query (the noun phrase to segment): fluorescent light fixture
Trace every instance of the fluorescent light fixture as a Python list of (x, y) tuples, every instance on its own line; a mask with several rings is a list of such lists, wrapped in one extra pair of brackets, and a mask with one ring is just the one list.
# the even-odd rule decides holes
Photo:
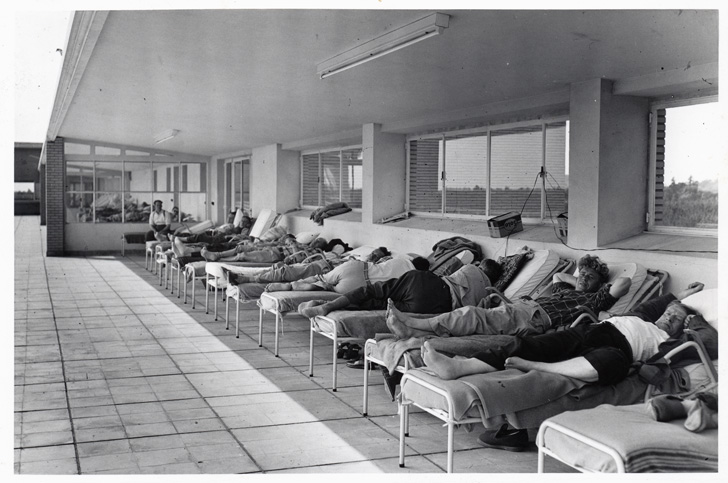
[(155, 144), (159, 144), (166, 141), (171, 139), (178, 135), (180, 131), (176, 129), (169, 129), (157, 134), (154, 138)]
[(434, 13), (368, 41), (333, 57), (317, 65), (317, 72), (321, 79), (331, 76), (362, 64), (439, 34), (449, 25), (449, 16), (441, 13)]

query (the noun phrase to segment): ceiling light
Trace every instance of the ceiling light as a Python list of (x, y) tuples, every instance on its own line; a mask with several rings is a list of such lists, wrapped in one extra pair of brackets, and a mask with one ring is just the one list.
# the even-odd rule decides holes
[(180, 131), (176, 129), (169, 129), (157, 134), (154, 138), (155, 144), (159, 144), (173, 138), (178, 135)]
[(441, 13), (434, 13), (361, 44), (331, 58), (317, 65), (317, 73), (322, 79), (370, 61), (441, 33), (449, 24), (449, 16)]

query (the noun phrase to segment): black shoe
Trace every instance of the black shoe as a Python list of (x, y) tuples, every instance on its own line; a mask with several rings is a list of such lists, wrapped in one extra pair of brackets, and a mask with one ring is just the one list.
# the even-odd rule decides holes
[(527, 429), (508, 429), (508, 425), (504, 424), (501, 428), (496, 431), (486, 431), (478, 437), (480, 443), (486, 447), (516, 452), (523, 451), (529, 444)]
[(396, 395), (396, 388), (399, 384), (402, 378), (402, 374), (399, 372), (395, 372), (391, 374), (386, 367), (380, 366), (381, 371), (384, 379), (384, 385), (387, 392), (393, 401), (395, 401)]
[(347, 359), (349, 358), (345, 356), (347, 356), (349, 352), (349, 348), (350, 344), (348, 343), (341, 343), (338, 348), (337, 351), (337, 358)]

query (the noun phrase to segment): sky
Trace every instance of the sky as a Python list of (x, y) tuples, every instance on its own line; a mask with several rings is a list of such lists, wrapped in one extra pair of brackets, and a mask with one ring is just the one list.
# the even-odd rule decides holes
[[(15, 22), (15, 112), (15, 142), (29, 142), (40, 143), (44, 140), (54, 100), (56, 87), (61, 69), (67, 36), (70, 25), (71, 11), (25, 11), (16, 13)], [(31, 24), (34, 29), (27, 29)]]

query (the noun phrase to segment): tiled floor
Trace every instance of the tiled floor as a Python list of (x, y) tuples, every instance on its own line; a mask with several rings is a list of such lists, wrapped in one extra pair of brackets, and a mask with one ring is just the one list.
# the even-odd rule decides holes
[[(204, 311), (204, 291), (197, 290), (198, 305), (195, 310), (159, 285), (157, 277), (145, 270), (143, 255), (45, 258), (45, 232), (37, 217), (15, 217), (15, 474), (258, 473), (372, 473), (443, 472), (446, 464), (446, 431), (439, 420), (425, 413), (413, 413), (405, 469), (398, 466), (398, 420), (396, 404), (387, 397), (377, 373), (371, 379), (369, 418), (361, 417), (362, 371), (339, 365), (338, 392), (331, 392), (330, 340), (317, 336), (315, 377), (308, 377), (308, 321), (298, 316), (286, 316), (279, 358), (272, 354), (272, 323), (264, 329), (264, 348), (257, 345), (258, 313), (252, 306), (242, 311), (240, 339)], [(535, 449), (518, 454), (479, 447), (476, 431), (468, 432), (457, 430), (455, 464), (457, 472), (507, 473), (536, 472), (537, 456)], [(550, 471), (570, 471), (551, 459), (546, 467)]]

